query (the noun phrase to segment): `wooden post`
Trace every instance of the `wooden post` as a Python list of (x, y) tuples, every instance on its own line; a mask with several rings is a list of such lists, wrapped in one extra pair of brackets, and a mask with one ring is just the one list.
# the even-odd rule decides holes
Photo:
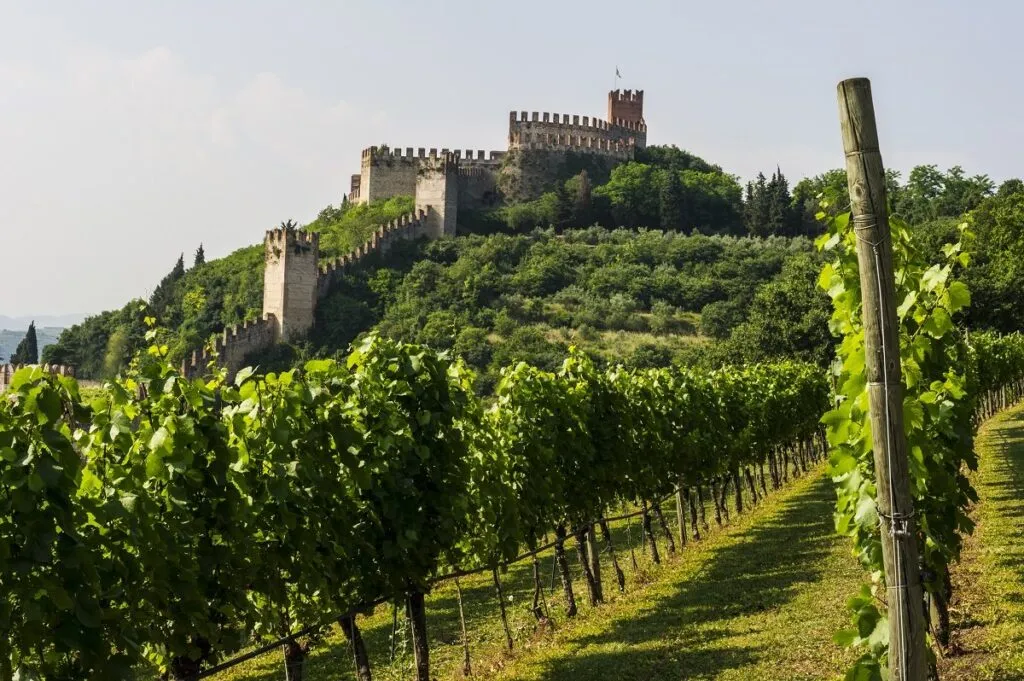
[(923, 599), (918, 562), (919, 556), (908, 471), (907, 444), (903, 421), (903, 392), (891, 238), (888, 223), (885, 181), (869, 80), (863, 77), (841, 81), (838, 86), (838, 100), (856, 243), (863, 309), (866, 365), (877, 489), (877, 509), (882, 522), (881, 537), (889, 613), (889, 678), (895, 681), (925, 681), (927, 675)]

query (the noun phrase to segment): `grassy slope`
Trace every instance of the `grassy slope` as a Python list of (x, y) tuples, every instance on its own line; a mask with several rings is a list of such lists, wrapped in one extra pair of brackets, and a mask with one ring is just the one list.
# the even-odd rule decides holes
[(960, 654), (942, 661), (942, 681), (1024, 680), (1024, 406), (1018, 406), (991, 419), (981, 430), (977, 441), (980, 463), (974, 482), (981, 498), (973, 514), (977, 524), (974, 534), (966, 542), (963, 558), (953, 573), (955, 597), (952, 607), (954, 644)]
[[(613, 528), (620, 561), (627, 577), (627, 594), (616, 594), (612, 569), (605, 554), (603, 572), (607, 603), (596, 609), (588, 607), (574, 549), (566, 547), (577, 578), (576, 591), (582, 614), (574, 621), (565, 620), (558, 583), (547, 599), (556, 625), (554, 632), (536, 632), (529, 608), (532, 586), (529, 562), (519, 563), (502, 577), (516, 646), (514, 654), (504, 652), (493, 587), (487, 575), (462, 580), (474, 669), (477, 678), (524, 679), (771, 679), (826, 679), (836, 677), (849, 661), (848, 656), (831, 642), (832, 633), (845, 623), (844, 603), (855, 591), (861, 575), (844, 541), (834, 537), (831, 524), (832, 492), (827, 479), (819, 472), (793, 483), (720, 532), (713, 529), (711, 535), (660, 566), (651, 565), (636, 545), (639, 572), (631, 568), (625, 524)], [(428, 596), (428, 622), (434, 676), (439, 679), (460, 678), (462, 652), (454, 588), (449, 583)], [(388, 664), (391, 609), (383, 608), (361, 621), (377, 679), (392, 680), (410, 678), (411, 650), (403, 653), (400, 639), (396, 663)], [(307, 681), (353, 678), (349, 649), (334, 631), (326, 644), (316, 647), (307, 669)], [(254, 681), (270, 681), (282, 677), (280, 655), (270, 654), (214, 678)], [(545, 583), (551, 585), (552, 559), (548, 553), (540, 561)], [(637, 524), (633, 521), (629, 535), (638, 542)], [(670, 503), (665, 503), (669, 523), (673, 523)]]
[(848, 655), (831, 642), (832, 633), (845, 623), (844, 601), (855, 592), (860, 572), (844, 541), (834, 536), (831, 520), (833, 493), (826, 477), (818, 475), (801, 481), (696, 550), (689, 551), (658, 576), (657, 582), (602, 609), (601, 615), (556, 633), (555, 640), (510, 668), (499, 678), (516, 679), (723, 679), (823, 679), (836, 677), (849, 662)]

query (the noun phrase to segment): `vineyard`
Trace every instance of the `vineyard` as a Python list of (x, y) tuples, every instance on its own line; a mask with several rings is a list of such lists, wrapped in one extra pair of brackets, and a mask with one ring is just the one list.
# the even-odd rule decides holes
[(232, 378), (212, 362), (205, 378), (187, 380), (171, 362), (173, 333), (146, 315), (148, 349), (102, 390), (83, 395), (74, 379), (29, 366), (16, 373), (0, 407), (0, 681), (165, 678), (188, 681), (212, 676), (248, 659), (283, 651), (286, 679), (303, 680), (311, 643), (338, 626), (351, 646), (352, 664), (360, 681), (371, 679), (371, 657), (358, 623), (390, 605), (408, 620), (416, 680), (432, 679), (427, 595), (439, 587), (456, 590), (466, 674), (471, 664), (459, 578), (490, 578), (507, 647), (514, 646), (501, 575), (514, 570), (533, 587), (529, 612), (541, 634), (552, 625), (539, 557), (550, 550), (565, 619), (605, 602), (602, 556), (620, 590), (626, 585), (620, 523), (637, 519), (643, 548), (657, 565), (661, 538), (674, 555), (707, 530), (706, 503), (719, 526), (826, 459), (836, 493), (835, 530), (848, 539), (868, 581), (849, 603), (849, 628), (834, 636), (856, 659), (848, 680), (912, 679), (913, 651), (927, 652), (929, 668), (951, 646), (953, 570), (973, 529), (975, 434), (985, 421), (1024, 398), (1024, 335), (967, 330), (960, 322), (972, 299), (962, 275), (971, 264), (973, 233), (964, 221), (937, 263), (926, 256), (911, 227), (885, 213), (884, 190), (881, 210), (864, 212), (865, 193), (853, 194), (850, 214), (823, 200), (820, 218), (828, 227), (816, 244), (827, 260), (817, 283), (832, 299), (836, 360), (829, 369), (796, 361), (655, 369), (604, 367), (575, 347), (556, 372), (519, 362), (502, 368), (492, 395), (478, 396), (473, 371), (452, 354), (370, 333), (355, 342), (344, 360), (316, 359), (292, 370), (261, 375), (249, 367)]
[[(647, 504), (678, 489), (688, 504), (705, 489), (722, 509), (727, 490), (765, 490), (766, 475), (776, 487), (787, 463), (812, 458), (819, 419), (829, 406), (829, 383), (816, 367), (790, 363), (701, 372), (690, 370), (598, 371), (586, 357), (574, 354), (556, 374), (521, 365), (506, 369), (490, 406), (474, 397), (462, 364), (421, 347), (370, 337), (352, 351), (346, 364), (319, 360), (300, 370), (258, 378), (245, 371), (231, 385), (218, 377), (186, 382), (166, 363), (154, 329), (154, 346), (130, 374), (85, 405), (73, 380), (29, 368), (19, 373), (0, 413), (0, 441), (4, 486), (0, 553), (4, 558), (3, 679), (27, 668), (41, 678), (129, 678), (147, 664), (185, 680), (251, 642), (283, 638), (344, 615), (345, 628), (356, 636), (355, 611), (383, 600), (407, 602), (420, 675), (429, 674), (422, 600), (432, 580), (451, 572), (502, 566), (552, 533), (569, 615), (576, 595), (564, 551), (571, 535), (582, 552), (595, 523), (620, 501)], [(1024, 339), (974, 334), (964, 348), (975, 369), (969, 374), (980, 417), (1020, 395)], [(586, 570), (586, 596), (595, 604), (602, 592)], [(288, 647), (289, 664), (297, 665), (306, 651), (296, 643)], [(654, 545), (651, 513), (642, 512), (642, 531)], [(847, 465), (832, 455), (837, 473)]]

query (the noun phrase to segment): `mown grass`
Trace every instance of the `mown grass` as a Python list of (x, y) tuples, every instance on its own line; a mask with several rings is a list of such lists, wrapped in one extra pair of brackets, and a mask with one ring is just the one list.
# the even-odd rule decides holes
[[(555, 586), (546, 596), (555, 628), (539, 630), (529, 610), (532, 591), (531, 562), (516, 564), (502, 577), (515, 644), (513, 653), (506, 652), (493, 587), (488, 574), (464, 579), (462, 583), (475, 678), (540, 679), (826, 679), (835, 678), (850, 663), (850, 655), (831, 642), (832, 633), (845, 623), (844, 602), (855, 592), (861, 576), (845, 542), (833, 535), (831, 513), (834, 496), (828, 479), (819, 470), (778, 491), (742, 517), (733, 513), (731, 525), (718, 531), (708, 508), (712, 533), (656, 567), (640, 546), (637, 522), (613, 526), (619, 561), (628, 581), (625, 595), (617, 592), (609, 556), (603, 555), (602, 570), (606, 604), (590, 608), (573, 547), (568, 547), (575, 575), (580, 615), (572, 621), (565, 618), (561, 587), (553, 578), (551, 553), (540, 558), (546, 587)], [(427, 605), (433, 676), (439, 679), (461, 678), (462, 647), (454, 585), (447, 583), (429, 595)], [(392, 613), (388, 606), (359, 621), (373, 662), (375, 679), (392, 680), (411, 678), (412, 662), (400, 612), (395, 661), (390, 662)], [(313, 653), (307, 668), (307, 681), (353, 678), (350, 648), (335, 630)], [(268, 681), (283, 678), (280, 655), (275, 652), (214, 677), (225, 680)], [(673, 503), (664, 504), (668, 522), (674, 527)], [(659, 549), (666, 554), (664, 537), (659, 534)], [(630, 544), (638, 561), (633, 568)]]
[(967, 539), (962, 559), (953, 572), (954, 600), (951, 605), (952, 631), (951, 653), (941, 661), (941, 678), (945, 681), (1024, 681), (1024, 406), (1019, 406), (994, 417), (981, 428), (977, 441), (979, 468), (973, 480), (980, 497), (972, 515), (977, 524), (973, 535)]

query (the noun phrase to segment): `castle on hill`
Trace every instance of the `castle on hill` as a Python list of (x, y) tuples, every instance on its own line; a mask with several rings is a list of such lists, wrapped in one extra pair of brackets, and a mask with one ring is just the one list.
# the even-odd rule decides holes
[(544, 112), (510, 111), (506, 150), (482, 151), (429, 148), (369, 147), (362, 151), (360, 173), (351, 176), (349, 200), (362, 203), (417, 193), (417, 175), (441, 157), (452, 163), (453, 180), (448, 188), (458, 196), (452, 203), (459, 208), (478, 209), (494, 205), (501, 194), (514, 199), (530, 199), (549, 189), (570, 154), (588, 154), (604, 161), (610, 166), (633, 158), (636, 150), (646, 147), (647, 130), (643, 115), (643, 90), (615, 90), (608, 93), (608, 117), (606, 121), (595, 117)]
[(455, 235), (458, 211), (493, 207), (502, 199), (529, 200), (550, 189), (583, 154), (589, 162), (609, 169), (635, 157), (636, 150), (646, 148), (647, 128), (643, 116), (643, 90), (614, 90), (608, 93), (608, 120), (586, 116), (551, 113), (510, 112), (506, 151), (482, 151), (412, 148), (369, 147), (362, 152), (360, 173), (351, 177), (349, 200), (361, 203), (408, 195), (415, 196), (415, 211), (377, 229), (370, 239), (351, 253), (328, 263), (320, 263), (319, 234), (292, 229), (276, 229), (266, 232), (263, 310), (262, 318), (225, 329), (209, 349), (197, 350), (182, 363), (182, 374), (191, 377), (202, 375), (213, 359), (233, 374), (248, 363), (247, 357), (280, 342), (292, 342), (305, 336), (313, 326), (318, 301), (328, 294), (340, 276), (370, 254), (386, 252), (397, 240), (432, 239)]

